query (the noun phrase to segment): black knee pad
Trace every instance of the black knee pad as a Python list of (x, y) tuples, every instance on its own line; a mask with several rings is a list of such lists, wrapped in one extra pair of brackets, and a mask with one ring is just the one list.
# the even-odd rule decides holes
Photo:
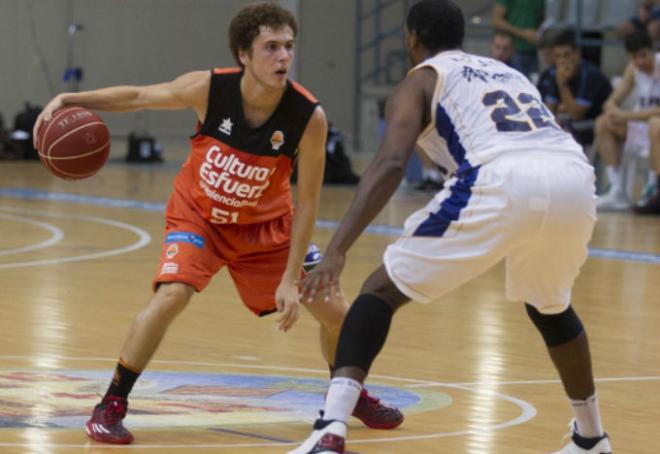
[(343, 323), (336, 354), (335, 368), (348, 367), (358, 367), (367, 373), (373, 361), (385, 343), (393, 315), (393, 310), (385, 301), (375, 295), (363, 294), (358, 297), (349, 310)]
[(579, 318), (571, 306), (565, 311), (559, 314), (547, 315), (542, 314), (534, 307), (526, 303), (525, 305), (528, 315), (535, 325), (543, 337), (545, 342), (548, 347), (555, 347), (568, 342), (574, 339), (584, 332), (583, 326)]

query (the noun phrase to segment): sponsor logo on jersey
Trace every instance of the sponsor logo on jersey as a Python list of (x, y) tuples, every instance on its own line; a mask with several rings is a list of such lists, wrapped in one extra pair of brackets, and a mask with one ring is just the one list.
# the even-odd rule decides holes
[(273, 149), (277, 151), (284, 143), (284, 135), (282, 131), (278, 130), (272, 134), (271, 139), (270, 141)]
[(227, 135), (231, 135), (233, 124), (230, 118), (225, 118), (227, 119), (223, 119), (221, 124), (218, 129), (221, 132)]
[(172, 262), (165, 262), (162, 267), (160, 274), (160, 275), (171, 274), (176, 274), (178, 271), (179, 264)]
[(204, 162), (199, 168), (200, 185), (208, 197), (220, 203), (233, 207), (256, 206), (258, 200), (270, 184), (270, 176), (275, 172), (276, 168), (272, 168), (246, 164), (235, 153), (224, 153), (219, 146), (213, 145), (207, 151)]
[(199, 235), (189, 232), (173, 232), (166, 235), (165, 243), (190, 243), (199, 248), (203, 248), (205, 243), (205, 239)]
[(167, 248), (166, 253), (166, 258), (171, 259), (178, 254), (179, 250), (178, 244), (177, 243), (173, 243)]

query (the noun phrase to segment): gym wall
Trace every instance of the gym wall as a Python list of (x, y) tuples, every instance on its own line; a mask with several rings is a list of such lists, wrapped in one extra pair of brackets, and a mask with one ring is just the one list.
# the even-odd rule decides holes
[[(235, 65), (229, 50), (227, 36), (229, 21), (240, 7), (251, 2), (238, 0), (0, 0), (0, 110), (9, 122), (26, 101), (43, 105), (56, 93), (69, 90), (62, 78), (67, 62), (68, 38), (67, 28), (71, 22), (81, 24), (86, 28), (74, 36), (74, 64), (83, 68), (85, 75), (81, 90), (120, 84), (147, 84), (169, 80), (187, 71)], [(351, 0), (282, 0), (283, 4), (297, 10), (300, 26), (297, 60), (297, 80), (313, 92), (322, 102), (330, 120), (349, 134), (352, 123), (354, 20), (355, 1)], [(159, 138), (185, 137), (193, 132), (195, 118), (191, 112), (150, 112), (146, 114), (103, 114), (114, 135), (125, 135), (133, 129), (147, 129)], [(48, 79), (54, 89), (51, 94)]]

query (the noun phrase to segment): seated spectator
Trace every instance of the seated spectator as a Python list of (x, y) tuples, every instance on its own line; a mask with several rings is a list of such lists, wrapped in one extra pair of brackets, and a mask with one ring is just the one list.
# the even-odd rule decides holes
[(621, 39), (625, 39), (629, 35), (636, 31), (645, 30), (649, 33), (653, 42), (660, 41), (660, 0), (644, 0), (639, 6), (636, 15), (620, 24), (617, 28), (617, 33)]
[(594, 139), (593, 122), (601, 113), (603, 105), (613, 91), (609, 80), (597, 67), (581, 58), (581, 53), (577, 45), (575, 34), (573, 30), (565, 30), (555, 34), (551, 47), (555, 66), (548, 69), (541, 75), (538, 86), (539, 91), (545, 104), (556, 115), (559, 122), (566, 130), (570, 131), (578, 142), (583, 145), (590, 145)]
[(540, 54), (541, 58), (541, 67), (545, 73), (547, 69), (555, 66), (554, 56), (552, 52), (552, 46), (554, 39), (558, 32), (556, 29), (548, 28), (542, 32), (538, 45), (538, 50)]
[(497, 0), (494, 6), (492, 14), (492, 24), (495, 29), (510, 33), (514, 38), (515, 51), (512, 60), (513, 66), (520, 69), (525, 76), (529, 77), (531, 73), (538, 73), (538, 59), (536, 46), (539, 40), (538, 31), (544, 19), (545, 9), (545, 0)]
[[(659, 142), (656, 138), (654, 145), (650, 147), (650, 162), (649, 178), (642, 192), (642, 198), (638, 204), (632, 209), (636, 214), (643, 215), (660, 215), (660, 149)], [(648, 123), (651, 124), (650, 135), (656, 136), (660, 135), (660, 122), (654, 121)]]
[(509, 66), (522, 72), (521, 68), (515, 66), (513, 60), (514, 50), (514, 42), (513, 37), (510, 33), (500, 30), (496, 30), (493, 35), (491, 42), (490, 52), (492, 58), (504, 63)]
[[(604, 113), (596, 120), (596, 147), (606, 167), (606, 174), (610, 184), (609, 190), (598, 199), (598, 208), (602, 210), (624, 210), (630, 207), (623, 185), (623, 172), (621, 168), (622, 146), (628, 132), (628, 122), (645, 123), (649, 138), (653, 167), (656, 173), (660, 173), (659, 151), (660, 143), (660, 53), (654, 53), (651, 37), (644, 29), (628, 35), (625, 41), (625, 47), (629, 55), (630, 60), (622, 79), (604, 105)], [(657, 194), (636, 210), (641, 214), (660, 214), (660, 201)], [(634, 88), (637, 88), (638, 98), (635, 108), (631, 111), (620, 110), (621, 103)]]

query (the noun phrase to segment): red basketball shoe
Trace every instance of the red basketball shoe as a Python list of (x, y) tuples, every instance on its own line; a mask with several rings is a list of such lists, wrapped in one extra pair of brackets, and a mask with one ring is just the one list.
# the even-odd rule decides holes
[(378, 398), (372, 396), (363, 388), (353, 413), (353, 416), (359, 419), (368, 427), (374, 429), (381, 429), (386, 430), (393, 429), (401, 425), (404, 420), (404, 416), (399, 409), (386, 402), (382, 401)]
[(312, 434), (298, 447), (288, 452), (287, 454), (345, 454), (345, 441), (347, 428), (345, 423), (338, 421), (329, 421), (317, 419), (314, 424)]
[(92, 416), (87, 422), (85, 426), (85, 430), (88, 436), (97, 441), (114, 444), (130, 444), (133, 440), (133, 436), (123, 425), (122, 421), (126, 416), (128, 405), (127, 399), (113, 396), (106, 396), (100, 403), (95, 406)]

